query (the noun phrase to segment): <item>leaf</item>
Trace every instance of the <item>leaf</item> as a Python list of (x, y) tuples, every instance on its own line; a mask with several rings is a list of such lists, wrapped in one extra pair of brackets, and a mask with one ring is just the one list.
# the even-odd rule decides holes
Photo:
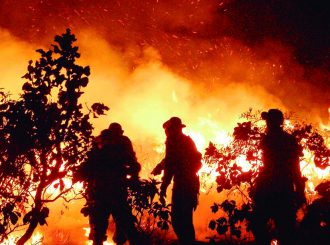
[(49, 211), (49, 208), (45, 207), (43, 207), (41, 211), (41, 213), (43, 216), (44, 217), (48, 217), (50, 209)]
[(29, 211), (28, 213), (24, 215), (23, 220), (23, 224), (26, 224), (30, 222), (33, 216), (33, 211)]
[(160, 229), (164, 230), (168, 230), (169, 228), (168, 222), (163, 222), (162, 228)]
[(9, 213), (10, 219), (12, 224), (15, 225), (16, 224), (18, 220), (18, 216), (13, 212), (11, 212)]
[(228, 225), (218, 225), (216, 229), (217, 233), (221, 235), (226, 233), (228, 230)]
[(89, 81), (88, 77), (83, 77), (82, 79), (81, 77), (80, 84), (82, 87), (86, 87), (87, 86)]
[(4, 234), (6, 230), (4, 225), (0, 224), (0, 234)]
[(91, 67), (88, 66), (84, 67), (83, 72), (86, 76), (89, 76), (90, 74), (90, 68)]
[(11, 203), (7, 203), (3, 209), (2, 212), (6, 214), (10, 214), (13, 210), (14, 209), (14, 205)]
[(169, 217), (169, 215), (167, 211), (160, 211), (159, 215), (161, 219), (167, 220)]
[(211, 220), (208, 227), (212, 230), (214, 230), (216, 227), (216, 222), (213, 220)]
[(104, 115), (106, 110), (107, 112), (109, 109), (109, 107), (108, 107), (102, 103), (94, 103), (91, 108), (95, 114), (100, 115)]
[(21, 77), (27, 79), (29, 80), (32, 80), (31, 74), (30, 73), (27, 73)]
[(222, 209), (229, 214), (232, 213), (236, 205), (236, 202), (233, 200), (227, 201), (229, 200), (225, 200), (221, 205)]
[(47, 224), (46, 219), (49, 215), (49, 209), (47, 207), (43, 207), (39, 214), (38, 220), (40, 225), (44, 225)]
[(58, 45), (52, 45), (53, 47), (54, 53), (60, 53), (60, 49), (59, 49)]
[(64, 191), (62, 190), (66, 187), (65, 186), (63, 179), (60, 179), (59, 181), (60, 187), (60, 191)]
[(219, 209), (217, 204), (215, 202), (213, 206), (211, 206), (211, 209), (212, 213), (216, 213), (218, 210)]
[(227, 223), (227, 219), (223, 217), (219, 217), (221, 218), (217, 219), (217, 223), (221, 225), (223, 225)]
[(33, 89), (32, 85), (30, 84), (32, 83), (27, 82), (23, 84), (22, 89), (27, 92), (31, 92)]
[(35, 51), (39, 53), (43, 56), (45, 56), (46, 52), (42, 49), (38, 49)]

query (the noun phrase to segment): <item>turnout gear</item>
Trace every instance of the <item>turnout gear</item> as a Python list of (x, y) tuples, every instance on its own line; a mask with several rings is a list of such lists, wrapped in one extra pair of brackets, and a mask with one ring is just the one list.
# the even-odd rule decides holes
[(182, 133), (182, 128), (186, 126), (182, 124), (181, 119), (173, 117), (163, 124), (167, 136), (166, 143), (166, 152), (164, 160), (163, 158), (164, 172), (161, 187), (161, 200), (166, 196), (166, 190), (172, 179), (173, 179), (172, 205), (171, 215), (173, 228), (181, 244), (192, 244), (195, 239), (195, 233), (193, 223), (193, 210), (195, 210), (198, 204), (199, 186), (199, 179), (197, 173), (201, 166), (201, 155), (197, 150), (195, 145), (192, 139)]
[(88, 155), (88, 160), (81, 168), (79, 172), (80, 179), (83, 179), (87, 184), (86, 197), (87, 201), (86, 205), (81, 211), (85, 216), (88, 215), (91, 229), (89, 239), (93, 240), (93, 245), (101, 245), (107, 238), (106, 234), (109, 217), (111, 214), (116, 225), (116, 231), (113, 239), (116, 244), (123, 244), (127, 239), (132, 244), (141, 244), (141, 236), (135, 226), (135, 218), (132, 214), (132, 211), (127, 199), (128, 195), (127, 187), (129, 182), (128, 176), (138, 180), (138, 175), (141, 168), (136, 158), (131, 142), (128, 137), (122, 135), (123, 131), (119, 123), (112, 123), (108, 129), (102, 131), (100, 135), (96, 138), (94, 146)]
[(270, 244), (271, 236), (270, 238), (267, 223), (271, 217), (274, 221), (278, 233), (278, 239), (281, 244), (292, 244), (295, 230), (296, 212), (300, 205), (306, 201), (304, 193), (305, 185), (305, 181), (301, 174), (299, 162), (299, 158), (302, 154), (302, 149), (299, 145), (294, 137), (283, 130), (282, 125), (284, 120), (282, 112), (276, 109), (272, 109), (267, 112), (262, 112), (262, 118), (266, 120), (267, 127), (266, 132), (261, 141), (260, 146), (262, 153), (263, 168), (262, 167), (250, 194), (254, 204), (251, 225), (255, 238), (257, 244)]

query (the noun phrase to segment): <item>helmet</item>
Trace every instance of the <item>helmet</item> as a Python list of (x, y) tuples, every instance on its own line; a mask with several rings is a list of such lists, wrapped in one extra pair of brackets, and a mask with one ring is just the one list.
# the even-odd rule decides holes
[(123, 134), (124, 130), (123, 132), (121, 125), (119, 123), (113, 122), (115, 123), (111, 123), (108, 128), (108, 130), (112, 133), (119, 134)]
[(178, 117), (171, 117), (170, 119), (163, 124), (163, 128), (166, 129), (179, 128), (183, 128), (187, 126), (183, 124), (182, 123), (182, 122), (180, 118)]
[(105, 129), (101, 131), (100, 136), (99, 134), (96, 138), (95, 136), (95, 141), (98, 145), (102, 145), (108, 140), (109, 140), (110, 137), (111, 139), (111, 133), (109, 129)]
[(284, 117), (282, 111), (281, 111), (278, 109), (271, 109), (267, 112), (262, 112), (261, 115), (262, 119), (269, 123), (273, 124), (274, 125), (282, 125), (284, 121)]

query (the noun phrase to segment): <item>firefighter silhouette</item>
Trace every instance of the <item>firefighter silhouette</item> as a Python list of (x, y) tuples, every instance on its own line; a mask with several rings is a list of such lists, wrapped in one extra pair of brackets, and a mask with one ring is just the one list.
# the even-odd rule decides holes
[(294, 239), (297, 209), (306, 201), (304, 193), (305, 185), (305, 180), (301, 174), (299, 162), (299, 158), (302, 154), (302, 149), (293, 136), (283, 130), (283, 124), (284, 120), (283, 113), (277, 109), (271, 109), (267, 112), (262, 112), (261, 116), (266, 122), (266, 132), (261, 141), (262, 159), (264, 165), (261, 169), (251, 193), (254, 207), (251, 223), (251, 227), (257, 244), (261, 245), (265, 244), (269, 245), (272, 238), (269, 233), (269, 219), (273, 220), (278, 234), (276, 238), (281, 245), (294, 244)]
[(201, 155), (197, 150), (195, 145), (192, 139), (182, 133), (182, 128), (185, 126), (178, 117), (173, 117), (166, 121), (163, 125), (167, 138), (166, 139), (166, 150), (165, 157), (161, 163), (154, 169), (153, 174), (159, 174), (161, 169), (164, 169), (164, 174), (162, 180), (160, 196), (161, 202), (164, 202), (167, 188), (173, 178), (172, 206), (171, 211), (172, 225), (180, 243), (181, 244), (193, 244), (195, 240), (195, 232), (193, 224), (193, 212), (196, 208), (198, 204), (199, 186), (199, 178), (196, 173), (197, 173), (201, 166)]
[(132, 211), (127, 199), (128, 195), (127, 186), (131, 183), (138, 180), (138, 174), (141, 168), (136, 158), (131, 142), (128, 137), (124, 136), (121, 125), (117, 123), (111, 123), (108, 129), (102, 131), (100, 135), (95, 140), (94, 148), (89, 152), (88, 160), (81, 168), (79, 172), (79, 178), (87, 182), (87, 186), (86, 197), (87, 201), (86, 205), (81, 211), (85, 216), (89, 215), (90, 230), (89, 240), (93, 240), (93, 245), (101, 245), (107, 238), (106, 234), (109, 217), (111, 214), (116, 225), (116, 230), (113, 239), (116, 244), (124, 244), (128, 239), (131, 244), (142, 245), (142, 238), (135, 226), (135, 218), (132, 214)]

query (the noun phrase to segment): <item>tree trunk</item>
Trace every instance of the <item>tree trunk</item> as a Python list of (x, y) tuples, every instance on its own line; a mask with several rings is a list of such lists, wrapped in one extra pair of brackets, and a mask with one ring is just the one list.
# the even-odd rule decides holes
[(30, 223), (28, 228), (22, 237), (17, 241), (17, 245), (24, 245), (32, 236), (32, 235), (38, 224), (38, 221), (36, 217), (34, 217)]
[(42, 208), (42, 194), (44, 183), (42, 180), (36, 191), (36, 194), (34, 199), (35, 204), (35, 208), (31, 209), (34, 210), (34, 213), (31, 220), (29, 225), (23, 236), (19, 238), (16, 245), (23, 245), (32, 237), (33, 233), (38, 225), (39, 223), (39, 219), (38, 217)]

